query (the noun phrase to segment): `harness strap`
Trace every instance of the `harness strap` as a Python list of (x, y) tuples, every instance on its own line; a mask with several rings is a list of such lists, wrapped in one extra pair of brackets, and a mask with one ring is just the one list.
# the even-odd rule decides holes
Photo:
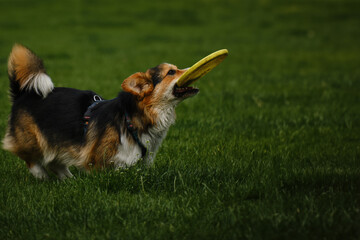
[(87, 130), (91, 116), (91, 114), (93, 110), (94, 107), (101, 102), (105, 101), (100, 96), (96, 95), (94, 95), (93, 98), (94, 102), (89, 106), (83, 117), (84, 123), (84, 135), (86, 135), (87, 131)]
[(147, 149), (140, 140), (138, 136), (138, 132), (134, 128), (130, 118), (127, 112), (125, 112), (125, 118), (126, 126), (131, 135), (135, 141), (139, 146), (141, 149), (142, 158), (146, 156), (147, 150)]
[[(134, 140), (139, 146), (140, 147), (142, 156), (140, 157), (144, 158), (146, 156), (147, 150), (147, 149), (140, 140), (138, 136), (138, 132), (135, 129), (127, 112), (125, 112), (125, 120), (127, 129), (130, 133)], [(94, 107), (100, 103), (105, 101), (107, 100), (103, 100), (100, 96), (96, 95), (94, 95), (93, 99), (94, 101), (88, 108), (83, 117), (84, 125), (84, 135), (86, 135), (88, 126), (90, 121), (92, 112)]]

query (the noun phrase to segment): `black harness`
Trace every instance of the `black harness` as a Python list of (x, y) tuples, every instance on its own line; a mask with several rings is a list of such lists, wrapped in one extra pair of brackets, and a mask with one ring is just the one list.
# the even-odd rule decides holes
[[(129, 115), (125, 110), (125, 121), (127, 129), (136, 143), (138, 144), (141, 150), (142, 158), (146, 157), (147, 149), (144, 145), (139, 139), (137, 130), (134, 128)], [(96, 95), (93, 96), (93, 101), (94, 101), (88, 108), (83, 117), (84, 125), (84, 135), (86, 135), (90, 119), (91, 119), (91, 115), (93, 111), (95, 106), (102, 102), (104, 102), (108, 100), (103, 100), (100, 96)]]
[(89, 121), (91, 117), (91, 113), (92, 113), (94, 107), (101, 102), (103, 102), (107, 100), (103, 100), (100, 96), (96, 95), (93, 96), (93, 101), (94, 101), (87, 109), (83, 117), (84, 123), (84, 135), (86, 135), (88, 126), (89, 125)]

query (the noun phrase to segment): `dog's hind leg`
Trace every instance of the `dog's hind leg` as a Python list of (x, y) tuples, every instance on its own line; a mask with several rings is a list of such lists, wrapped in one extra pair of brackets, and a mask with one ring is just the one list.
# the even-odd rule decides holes
[(73, 176), (72, 174), (66, 165), (59, 163), (55, 162), (51, 162), (50, 164), (49, 162), (48, 168), (61, 180), (63, 180), (67, 178), (72, 178)]

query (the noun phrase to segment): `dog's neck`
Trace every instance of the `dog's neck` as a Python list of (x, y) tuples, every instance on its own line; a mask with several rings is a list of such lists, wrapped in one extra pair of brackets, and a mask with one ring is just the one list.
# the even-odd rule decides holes
[(157, 114), (153, 125), (148, 128), (147, 132), (146, 132), (140, 136), (142, 142), (147, 146), (149, 154), (145, 161), (148, 165), (152, 163), (156, 155), (158, 149), (162, 142), (166, 136), (169, 129), (171, 125), (175, 123), (176, 114), (175, 113), (175, 107), (166, 108), (159, 108), (153, 109), (153, 112), (156, 112)]
[(150, 128), (154, 131), (160, 132), (167, 131), (175, 122), (176, 117), (175, 108), (176, 105), (164, 105), (160, 104), (154, 105), (149, 105), (145, 106), (139, 103), (138, 108), (139, 110), (137, 114), (135, 114), (134, 123), (135, 127), (138, 128), (140, 133), (147, 133)]
[(176, 117), (175, 106), (170, 106), (164, 107), (158, 106), (160, 107), (154, 107), (153, 111), (157, 113), (157, 116), (154, 124), (154, 128), (160, 131), (167, 131), (170, 127), (172, 125), (175, 123)]

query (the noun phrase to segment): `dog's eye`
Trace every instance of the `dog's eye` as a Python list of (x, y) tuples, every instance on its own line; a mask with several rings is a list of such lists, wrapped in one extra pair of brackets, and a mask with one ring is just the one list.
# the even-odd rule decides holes
[(172, 69), (168, 71), (167, 75), (174, 75), (176, 72), (177, 71)]

